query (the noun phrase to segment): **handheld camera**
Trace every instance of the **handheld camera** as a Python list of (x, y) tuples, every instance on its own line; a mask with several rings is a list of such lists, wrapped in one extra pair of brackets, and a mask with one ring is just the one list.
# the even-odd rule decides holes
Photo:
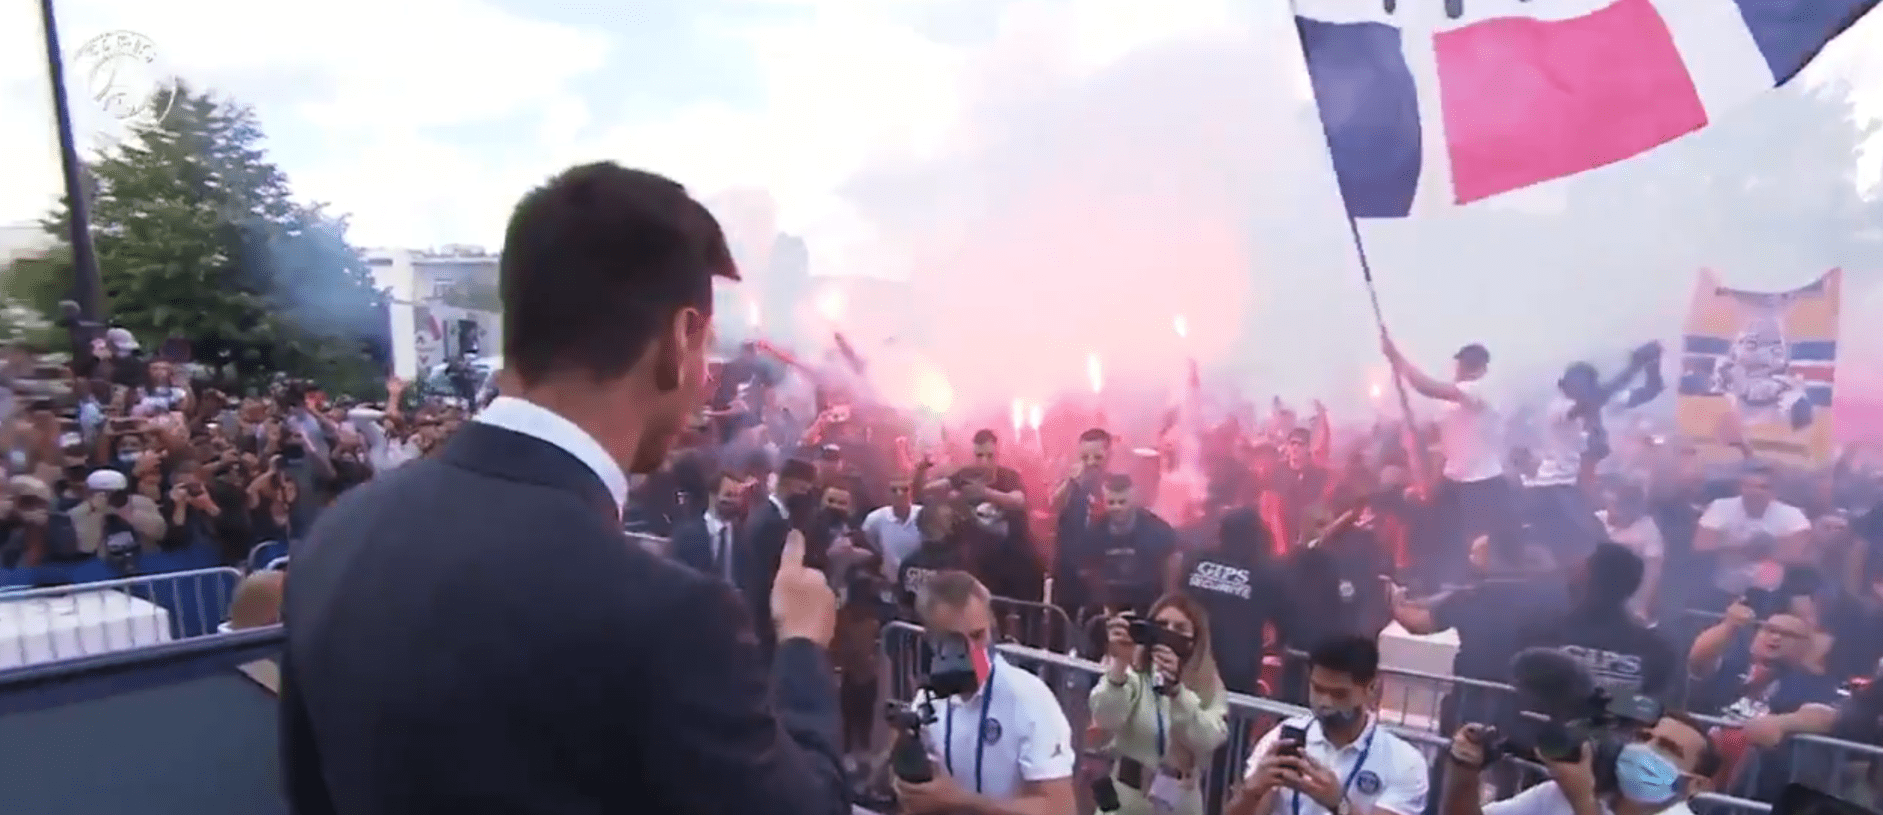
[(1616, 762), (1623, 748), (1634, 740), (1639, 728), (1650, 727), (1665, 713), (1660, 701), (1636, 693), (1615, 693), (1597, 684), (1580, 662), (1568, 653), (1550, 648), (1528, 648), (1518, 654), (1511, 663), (1513, 681), (1524, 704), (1517, 733), (1505, 733), (1486, 727), (1483, 742), (1486, 763), (1505, 756), (1558, 763), (1580, 762), (1585, 745), (1594, 751), (1591, 764), (1599, 792), (1617, 789)]
[(907, 783), (925, 783), (933, 780), (934, 772), (922, 739), (921, 728), (936, 721), (935, 700), (973, 692), (979, 684), (966, 636), (957, 634), (932, 635), (926, 642), (928, 654), (927, 669), (913, 700), (906, 704), (891, 701), (886, 705), (885, 720), (896, 734), (890, 753), (891, 770), (896, 777)]

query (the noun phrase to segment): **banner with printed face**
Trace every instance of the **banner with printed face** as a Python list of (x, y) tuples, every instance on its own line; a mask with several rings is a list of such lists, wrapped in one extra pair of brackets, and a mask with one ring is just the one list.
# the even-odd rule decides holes
[(1710, 270), (1702, 270), (1697, 279), (1684, 332), (1682, 369), (1677, 400), (1677, 420), (1682, 433), (1696, 443), (1703, 458), (1711, 463), (1743, 459), (1746, 449), (1759, 458), (1793, 466), (1815, 466), (1828, 463), (1833, 455), (1832, 407), (1838, 346), (1841, 272), (1834, 269), (1807, 286), (1784, 292), (1752, 292), (1722, 287)]

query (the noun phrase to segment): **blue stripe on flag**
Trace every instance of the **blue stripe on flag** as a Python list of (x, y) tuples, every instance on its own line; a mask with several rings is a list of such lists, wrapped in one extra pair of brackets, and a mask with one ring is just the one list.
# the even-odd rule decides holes
[(1416, 86), (1404, 56), (1400, 29), (1381, 23), (1329, 23), (1298, 16), (1296, 20), (1315, 97), (1347, 212), (1355, 218), (1405, 217), (1410, 213), (1422, 165), (1420, 117)]
[(1878, 4), (1879, 0), (1735, 0), (1753, 38), (1765, 58), (1776, 85), (1782, 85), (1803, 69), (1830, 40), (1849, 27)]
[[(1827, 340), (1805, 340), (1792, 342), (1790, 346), (1791, 360), (1795, 362), (1836, 362), (1837, 342)], [(1725, 355), (1730, 348), (1732, 340), (1726, 338), (1703, 335), (1685, 335), (1683, 339), (1683, 352), (1692, 355)]]

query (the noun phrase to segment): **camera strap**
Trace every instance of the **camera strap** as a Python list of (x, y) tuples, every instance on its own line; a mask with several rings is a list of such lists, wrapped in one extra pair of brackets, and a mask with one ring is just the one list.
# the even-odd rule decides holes
[[(982, 684), (980, 694), (982, 699), (974, 739), (974, 777), (976, 794), (983, 794), (983, 768), (984, 752), (987, 741), (987, 726), (997, 671), (1000, 659), (989, 659), (989, 670), (987, 678)], [(949, 705), (950, 710), (944, 728), (944, 760), (951, 776), (959, 777), (952, 759), (954, 710), (957, 704), (951, 699)]]
[[(1346, 800), (1358, 776), (1364, 769), (1380, 727), (1377, 722), (1372, 722), (1367, 737), (1359, 753), (1356, 761), (1341, 786), (1340, 795), (1340, 800)], [(1291, 801), (1293, 815), (1300, 815), (1301, 794), (1299, 790), (1294, 790)], [(1318, 721), (1315, 726), (1319, 726)]]

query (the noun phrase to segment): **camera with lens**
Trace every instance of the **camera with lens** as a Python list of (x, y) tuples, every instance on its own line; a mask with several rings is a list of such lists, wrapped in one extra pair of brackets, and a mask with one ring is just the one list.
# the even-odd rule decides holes
[(1592, 750), (1591, 765), (1599, 791), (1616, 790), (1616, 763), (1624, 747), (1635, 741), (1637, 732), (1660, 721), (1665, 709), (1657, 699), (1635, 693), (1615, 693), (1597, 684), (1584, 667), (1571, 654), (1548, 648), (1531, 648), (1519, 653), (1512, 663), (1513, 682), (1524, 705), (1510, 733), (1486, 727), (1482, 743), (1486, 763), (1508, 756), (1535, 762), (1570, 763), (1582, 761), (1584, 749)]
[(932, 634), (926, 642), (928, 654), (927, 667), (914, 699), (908, 703), (889, 702), (886, 706), (885, 721), (896, 734), (890, 753), (891, 770), (896, 777), (907, 783), (926, 783), (933, 779), (934, 771), (922, 739), (921, 728), (937, 721), (934, 701), (975, 692), (980, 682), (973, 660), (970, 643), (963, 634)]

